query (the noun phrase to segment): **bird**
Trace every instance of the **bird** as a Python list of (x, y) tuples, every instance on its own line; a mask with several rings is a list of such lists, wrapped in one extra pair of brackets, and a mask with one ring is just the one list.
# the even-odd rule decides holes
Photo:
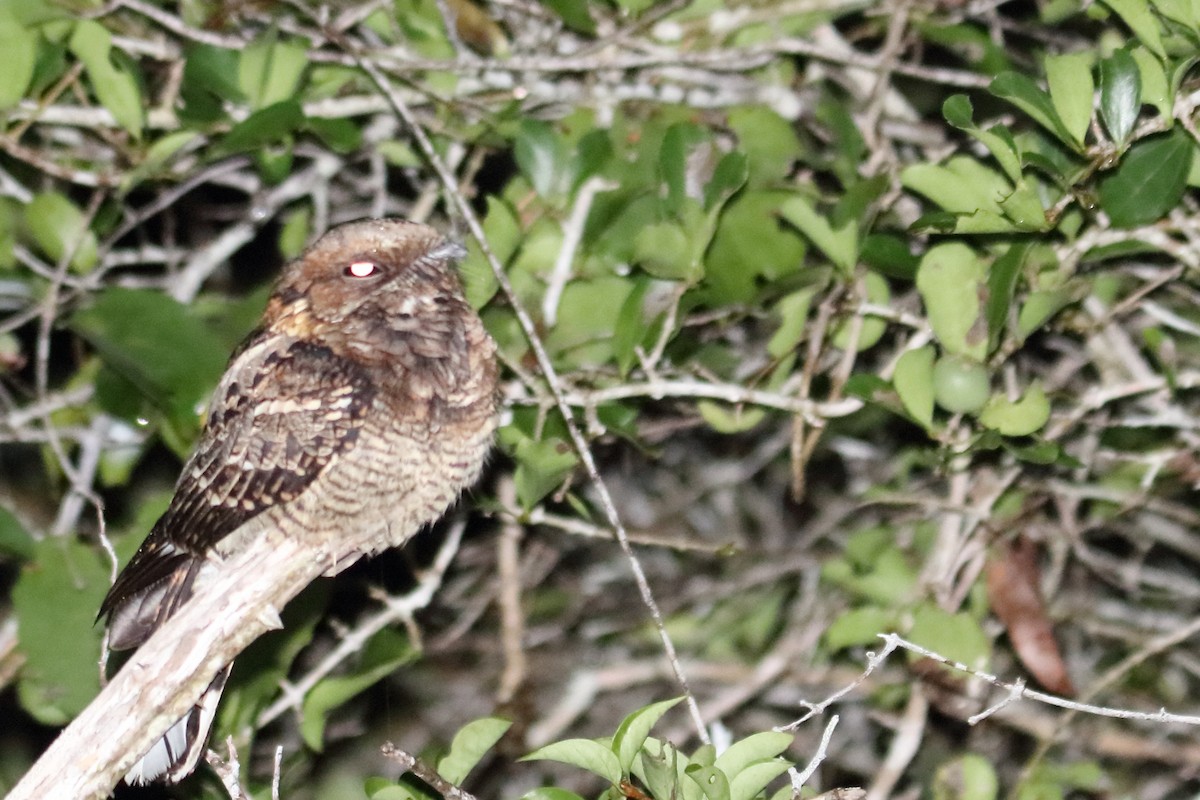
[[(97, 618), (105, 618), (110, 650), (135, 649), (220, 572), (222, 560), (268, 530), (303, 542), (318, 554), (339, 537), (361, 543), (335, 566), (339, 570), (360, 557), (401, 545), (423, 527), (437, 520), (481, 474), (499, 418), (496, 346), (466, 298), (454, 267), (466, 251), (425, 224), (389, 218), (360, 220), (333, 227), (284, 267), (258, 326), (235, 351), (214, 392), (195, 449), (182, 468), (169, 505), (108, 591)], [(199, 700), (125, 775), (126, 783), (178, 782), (196, 769), (231, 665), (216, 675)]]

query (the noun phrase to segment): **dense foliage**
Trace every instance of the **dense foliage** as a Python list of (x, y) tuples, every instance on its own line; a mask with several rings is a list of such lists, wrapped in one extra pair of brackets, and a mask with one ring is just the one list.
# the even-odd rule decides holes
[[(804, 792), (863, 786), (872, 798), (1192, 797), (1200, 787), (1194, 712), (1200, 695), (1200, 520), (1196, 509), (1200, 316), (1197, 130), (1200, 5), (1189, 0), (990, 2), (983, 0), (482, 0), (305, 2), (10, 0), (0, 6), (0, 753), (0, 787), (8, 788), (99, 688), (97, 608), (117, 562), (129, 556), (164, 505), (229, 351), (253, 325), (277, 266), (335, 221), (386, 214), (428, 220), (468, 242), (465, 285), (503, 351), (506, 411), (497, 457), (456, 518), (406, 548), (312, 587), (285, 611), (286, 630), (258, 641), (236, 669), (217, 722), (241, 763), (224, 785), (206, 770), (172, 796), (268, 795), (275, 774), (284, 798), (438, 796), (462, 785), (480, 797), (756, 798), (796, 794), (786, 768), (823, 755)], [(402, 769), (379, 751), (386, 740), (437, 765), (447, 786), (395, 781)], [(476, 214), (512, 289), (501, 286), (463, 213)], [(555, 399), (565, 399), (603, 478), (591, 475)], [(667, 702), (689, 689), (704, 720), (703, 735), (683, 708)], [(1020, 681), (1088, 707), (1017, 696)], [(637, 562), (613, 541), (610, 493)], [(657, 633), (638, 577), (643, 574), (664, 622)], [(1143, 720), (1106, 717), (1091, 706), (1145, 713)], [(948, 668), (909, 643), (958, 663)]]

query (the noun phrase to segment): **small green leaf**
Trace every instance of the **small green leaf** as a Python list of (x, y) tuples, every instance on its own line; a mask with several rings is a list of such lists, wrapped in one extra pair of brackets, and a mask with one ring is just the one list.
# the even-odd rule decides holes
[(1006, 325), (1017, 281), (1031, 247), (1030, 242), (1017, 242), (1010, 246), (993, 264), (988, 273), (987, 286), (986, 318), (989, 334), (989, 351), (995, 349), (999, 344)]
[(1021, 73), (1007, 71), (999, 74), (990, 84), (989, 91), (994, 95), (1010, 102), (1022, 110), (1052, 134), (1074, 149), (1077, 145), (1073, 137), (1060, 118), (1049, 95), (1040, 89), (1032, 79)]
[(0, 5), (0, 111), (16, 105), (24, 96), (33, 76), (37, 55), (39, 36), (35, 31), (28, 30), (21, 25), (9, 7)]
[(795, 195), (783, 203), (779, 208), (779, 214), (803, 233), (818, 247), (833, 264), (839, 267), (844, 274), (849, 274), (853, 269), (857, 261), (858, 224), (853, 221), (847, 221), (835, 230), (829, 219), (817, 211), (813, 203), (807, 197)]
[(1158, 221), (1178, 204), (1184, 192), (1196, 145), (1190, 136), (1178, 127), (1170, 132), (1142, 139), (1132, 145), (1119, 165), (1100, 182), (1099, 191), (1100, 204), (1116, 227), (1134, 227)]
[[(554, 11), (567, 26), (580, 33), (590, 36), (596, 33), (596, 25), (589, 13), (586, 3), (580, 3), (575, 0), (542, 0), (542, 4)], [(527, 800), (531, 796), (527, 795)]]
[(670, 221), (647, 224), (638, 233), (634, 242), (634, 256), (639, 266), (652, 276), (665, 280), (680, 280), (694, 283), (701, 275), (698, 265), (693, 264), (692, 253), (693, 248), (687, 232), (680, 224)]
[(536, 788), (522, 796), (521, 800), (583, 800), (585, 799), (576, 794), (567, 790), (555, 787)]
[(568, 739), (549, 744), (523, 757), (520, 761), (541, 760), (548, 760), (575, 766), (593, 773), (615, 785), (619, 783), (624, 774), (617, 756), (611, 748), (595, 740), (587, 739)]
[(67, 323), (99, 352), (104, 362), (133, 384), (156, 406), (165, 413), (179, 432), (198, 431), (200, 413), (205, 401), (224, 369), (227, 356), (225, 345), (186, 307), (157, 291), (108, 288), (96, 295), (90, 305), (75, 313)]
[[(745, 154), (737, 151), (724, 154), (714, 169), (712, 177), (704, 188), (704, 210), (710, 215), (718, 213), (725, 203), (746, 184), (748, 173), (748, 161)], [(715, 227), (715, 219), (709, 228)]]
[(772, 758), (748, 765), (729, 780), (730, 800), (755, 800), (771, 782), (784, 773), (791, 767), (792, 763), (780, 758)]
[(817, 291), (812, 288), (806, 288), (791, 293), (780, 299), (773, 309), (773, 313), (780, 321), (779, 326), (767, 344), (767, 351), (775, 359), (781, 358), (791, 352), (798, 346), (804, 335), (811, 301)]
[(685, 775), (690, 778), (700, 789), (704, 798), (708, 800), (730, 800), (730, 792), (729, 781), (725, 774), (714, 766), (705, 766), (693, 763), (685, 769)]
[(1050, 418), (1050, 404), (1040, 383), (1034, 382), (1023, 396), (1015, 402), (1002, 395), (993, 396), (980, 414), (979, 419), (981, 424), (1006, 436), (1024, 436), (1032, 434), (1041, 429)]
[(95, 613), (109, 586), (108, 567), (98, 556), (97, 551), (70, 538), (45, 538), (36, 545), (33, 558), (24, 565), (12, 591), (12, 605), (18, 628), (18, 649), (26, 659), (19, 673), (18, 694), (22, 707), (42, 724), (60, 726), (66, 724), (87, 705), (99, 689), (97, 660), (100, 649), (101, 630), (95, 624)]
[(877, 643), (879, 634), (895, 629), (898, 613), (897, 609), (871, 605), (853, 609), (840, 614), (826, 629), (824, 635), (825, 647), (833, 653), (847, 647), (871, 645)]
[[(520, 223), (511, 207), (493, 194), (487, 197), (487, 211), (483, 221), (483, 227), (489, 247), (501, 264), (506, 264), (520, 245), (522, 238)], [(485, 258), (477, 242), (472, 238), (468, 243), (468, 254), (458, 268), (463, 280), (464, 292), (471, 306), (477, 310), (483, 307), (495, 294), (499, 287), (498, 281), (490, 265)]]
[(1018, 338), (1022, 341), (1032, 333), (1040, 328), (1063, 308), (1075, 300), (1075, 294), (1067, 289), (1051, 289), (1031, 292), (1026, 298), (1018, 314), (1017, 327)]
[(665, 713), (680, 702), (684, 698), (679, 697), (655, 703), (640, 709), (626, 716), (619, 726), (613, 738), (613, 750), (617, 755), (623, 773), (628, 774), (634, 758), (641, 749), (651, 729)]
[(697, 403), (697, 410), (705, 421), (715, 430), (720, 433), (727, 434), (742, 432), (753, 428), (765, 419), (767, 413), (764, 409), (739, 405), (731, 407), (725, 404), (714, 401), (702, 400)]
[(305, 742), (312, 750), (322, 751), (325, 726), (328, 716), (331, 711), (393, 672), (396, 668), (415, 659), (418, 654), (404, 634), (385, 628), (376, 633), (368, 643), (363, 656), (363, 662), (353, 674), (327, 678), (318, 683), (304, 698), (300, 731)]
[(511, 721), (495, 717), (487, 717), (470, 722), (459, 731), (452, 740), (449, 753), (440, 759), (437, 766), (438, 773), (449, 782), (457, 785), (462, 783), (471, 771), (512, 725)]
[(747, 181), (754, 186), (770, 185), (787, 177), (794, 162), (801, 156), (802, 146), (792, 124), (765, 106), (748, 106), (729, 110), (728, 124), (738, 138), (739, 147), (748, 157)]
[(946, 242), (934, 246), (922, 257), (917, 276), (917, 287), (927, 310), (930, 323), (938, 340), (946, 351), (982, 361), (986, 354), (988, 343), (986, 321), (981, 313), (981, 299), (984, 291), (985, 267), (971, 248), (960, 242)]
[(1146, 0), (1104, 0), (1105, 4), (1121, 17), (1143, 44), (1159, 58), (1165, 60), (1167, 56), (1162, 42), (1159, 24)]
[(1158, 111), (1160, 116), (1169, 123), (1172, 119), (1173, 95), (1162, 62), (1143, 47), (1134, 47), (1130, 52), (1137, 65), (1141, 88), (1141, 100), (1154, 106)]
[(1141, 77), (1137, 62), (1127, 49), (1115, 50), (1112, 55), (1100, 62), (1100, 117), (1112, 140), (1119, 145), (1124, 145), (1133, 131), (1141, 106)]
[(293, 99), (288, 99), (255, 111), (231, 129), (219, 143), (220, 150), (230, 153), (258, 150), (266, 145), (278, 142), (303, 126), (305, 122), (304, 114), (299, 102)]
[(35, 552), (36, 541), (28, 532), (17, 517), (9, 510), (0, 505), (0, 554), (6, 555), (19, 560), (27, 560), (33, 557)]
[(1045, 67), (1050, 96), (1059, 119), (1077, 147), (1082, 147), (1091, 120), (1094, 89), (1091, 64), (1093, 59), (1090, 53), (1079, 52), (1046, 56)]
[(98, 263), (98, 245), (96, 235), (86, 227), (83, 213), (64, 195), (52, 191), (36, 195), (25, 207), (23, 216), (24, 228), (40, 249), (52, 262), (58, 262), (71, 252), (70, 269), (77, 273), (87, 273)]
[(897, 360), (893, 376), (893, 383), (905, 409), (917, 422), (927, 429), (932, 426), (934, 399), (932, 378), (935, 353), (933, 346), (927, 346), (907, 351)]
[(999, 792), (999, 782), (995, 771), (987, 759), (975, 754), (968, 754), (940, 766), (935, 775), (932, 787), (932, 800), (995, 800)]
[(775, 731), (764, 731), (749, 736), (732, 744), (715, 759), (714, 766), (719, 769), (732, 781), (746, 768), (755, 763), (774, 759), (784, 752), (794, 739), (792, 734)]
[(689, 192), (689, 175), (694, 168), (689, 164), (694, 150), (703, 143), (707, 142), (707, 136), (703, 128), (692, 123), (676, 123), (669, 127), (663, 137), (659, 154), (658, 165), (660, 174), (667, 189), (665, 206), (669, 214), (678, 215), (685, 200), (696, 199)]
[(943, 114), (949, 123), (967, 132), (983, 144), (997, 161), (1010, 181), (1015, 184), (1021, 180), (1022, 168), (1020, 154), (1011, 134), (1005, 127), (997, 125), (984, 132), (974, 125), (973, 118), (973, 109), (969, 99), (964, 95), (952, 95), (943, 105)]
[(539, 120), (523, 119), (514, 144), (514, 157), (519, 167), (537, 193), (544, 198), (553, 199), (565, 194), (571, 183), (568, 166), (570, 159), (566, 144), (550, 124)]
[(651, 279), (643, 277), (634, 281), (634, 287), (622, 307), (616, 319), (613, 334), (613, 348), (618, 367), (622, 376), (626, 376), (637, 360), (637, 347), (642, 344), (647, 332), (647, 327), (644, 320), (644, 300), (653, 283)]
[(912, 165), (901, 171), (901, 179), (904, 186), (928, 197), (947, 211), (969, 214), (979, 212), (989, 213), (996, 217), (1002, 217), (1005, 213), (999, 202), (1012, 192), (1012, 185), (1002, 176), (970, 156), (954, 156), (943, 165), (925, 163)]
[(991, 656), (991, 640), (985, 633), (977, 620), (965, 612), (951, 613), (931, 603), (923, 603), (912, 612), (912, 625), (908, 635), (911, 640), (952, 660), (976, 669), (986, 668)]
[(309, 63), (307, 46), (301, 42), (281, 41), (273, 30), (265, 36), (249, 44), (240, 54), (238, 62), (238, 85), (253, 109), (261, 109), (296, 97), (302, 76)]
[(524, 509), (529, 510), (560, 485), (577, 464), (578, 458), (571, 446), (563, 440), (555, 438), (538, 441), (526, 437), (518, 443), (515, 452), (517, 467), (514, 474), (514, 482), (518, 498)]
[(84, 65), (90, 82), (100, 103), (112, 114), (116, 122), (135, 136), (140, 136), (144, 123), (143, 102), (138, 82), (124, 59), (120, 65), (114, 63), (110, 34), (100, 23), (93, 20), (79, 20), (75, 25), (69, 44), (69, 49)]

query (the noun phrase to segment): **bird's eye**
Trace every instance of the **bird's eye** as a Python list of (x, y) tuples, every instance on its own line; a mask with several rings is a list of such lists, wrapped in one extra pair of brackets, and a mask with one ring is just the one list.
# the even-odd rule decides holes
[(365, 278), (370, 277), (378, 273), (380, 269), (378, 265), (371, 261), (357, 261), (351, 263), (344, 268), (344, 275), (348, 277), (359, 278)]

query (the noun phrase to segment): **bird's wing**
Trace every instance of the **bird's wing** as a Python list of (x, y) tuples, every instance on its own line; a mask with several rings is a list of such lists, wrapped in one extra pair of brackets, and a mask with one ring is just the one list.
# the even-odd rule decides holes
[(123, 649), (138, 645), (189, 596), (194, 576), (215, 544), (264, 510), (296, 499), (339, 454), (353, 447), (374, 395), (374, 387), (362, 367), (322, 346), (295, 339), (281, 345), (276, 338), (261, 335), (251, 339), (234, 359), (214, 395), (208, 419), (195, 452), (185, 466), (170, 505), (107, 594), (99, 614), (109, 616), (112, 648)]

